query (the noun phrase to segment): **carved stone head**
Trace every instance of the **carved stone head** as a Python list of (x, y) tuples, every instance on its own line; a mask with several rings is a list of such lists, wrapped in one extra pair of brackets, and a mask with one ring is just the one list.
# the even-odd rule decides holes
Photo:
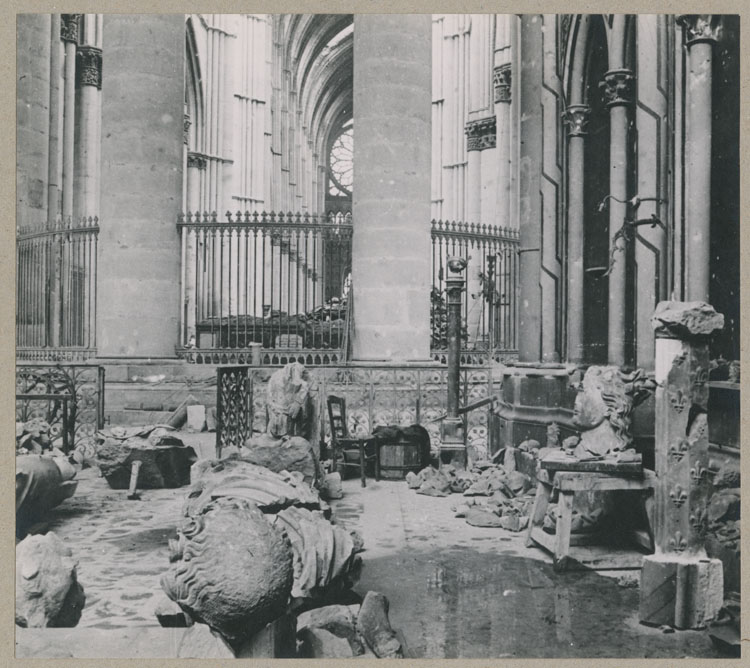
[(632, 409), (648, 395), (651, 382), (640, 369), (630, 373), (624, 373), (616, 366), (591, 366), (586, 371), (575, 402), (573, 422), (583, 431), (583, 438), (586, 432), (593, 430), (604, 424), (610, 427), (613, 434), (620, 447), (608, 448), (612, 450), (627, 449), (633, 441), (630, 431)]
[(232, 645), (236, 647), (286, 611), (293, 580), (293, 552), (288, 538), (284, 532), (273, 528), (258, 509), (246, 500), (233, 498), (219, 498), (202, 505), (199, 512), (184, 519), (176, 540), (170, 540), (170, 569), (161, 577), (161, 585), (167, 595), (195, 620), (205, 623), (220, 634)]

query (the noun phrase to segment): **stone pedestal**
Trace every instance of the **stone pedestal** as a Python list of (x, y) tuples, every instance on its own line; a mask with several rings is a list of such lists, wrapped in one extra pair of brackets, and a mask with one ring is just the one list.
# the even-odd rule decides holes
[(656, 424), (655, 428), (657, 481), (654, 526), (656, 554), (645, 558), (641, 575), (640, 619), (643, 623), (672, 625), (681, 628), (700, 628), (717, 615), (723, 599), (723, 577), (721, 561), (707, 558), (705, 547), (707, 508), (715, 466), (709, 458), (707, 413), (709, 356), (708, 341), (710, 334), (723, 328), (723, 317), (703, 302), (660, 302), (651, 321), (656, 332)]
[(392, 15), (358, 14), (354, 19), (354, 124), (357, 134), (354, 164), (352, 275), (354, 330), (352, 340), (354, 360), (400, 361), (429, 359), (430, 332), (429, 299), (431, 280), (430, 202), (431, 148), (431, 15)]
[(503, 373), (502, 394), (501, 400), (492, 417), (491, 429), (495, 430), (492, 441), (501, 447), (518, 445), (525, 440), (534, 439), (542, 444), (546, 443), (548, 425), (553, 422), (560, 424), (562, 440), (575, 432), (572, 422), (576, 391), (572, 384), (575, 367), (558, 364), (540, 365), (523, 365), (507, 366)]

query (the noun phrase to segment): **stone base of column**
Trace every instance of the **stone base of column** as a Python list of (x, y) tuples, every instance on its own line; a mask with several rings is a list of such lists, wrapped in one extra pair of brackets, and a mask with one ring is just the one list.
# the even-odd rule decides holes
[(640, 579), (640, 607), (639, 616), (641, 623), (652, 625), (669, 625), (679, 629), (696, 629), (703, 628), (711, 621), (716, 618), (723, 603), (723, 569), (721, 560), (697, 557), (682, 557), (672, 554), (645, 556)]
[(575, 367), (556, 364), (554, 365), (540, 365), (508, 366), (503, 373), (502, 395), (500, 403), (492, 416), (490, 428), (494, 431), (492, 441), (496, 446), (495, 450), (508, 446), (517, 446), (526, 439), (535, 439), (544, 446), (547, 440), (547, 427), (554, 422), (560, 426), (562, 439), (577, 433), (572, 423), (573, 409), (577, 390), (571, 385), (574, 379)]

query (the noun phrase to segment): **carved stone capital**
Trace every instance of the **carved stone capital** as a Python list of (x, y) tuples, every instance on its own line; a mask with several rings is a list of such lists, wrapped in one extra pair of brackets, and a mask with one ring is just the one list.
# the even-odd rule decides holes
[(494, 99), (495, 103), (511, 103), (511, 89), (512, 81), (511, 64), (507, 63), (496, 67), (493, 72)]
[(102, 76), (102, 50), (96, 47), (87, 45), (78, 47), (76, 56), (77, 60), (76, 67), (77, 83), (78, 87), (86, 85), (95, 86), (101, 90)]
[(632, 104), (634, 99), (634, 89), (635, 77), (631, 71), (627, 69), (618, 69), (607, 72), (603, 81), (599, 84), (602, 89), (605, 103), (609, 107)]
[(191, 119), (189, 114), (184, 114), (183, 127), (183, 142), (186, 146), (188, 144), (189, 136), (189, 129), (192, 123)]
[(83, 14), (61, 14), (61, 39), (66, 42), (78, 43), (79, 39), (80, 20)]
[(205, 170), (207, 162), (206, 156), (200, 153), (194, 152), (188, 152), (187, 157), (187, 168), (196, 168), (200, 170)]
[(494, 148), (496, 145), (496, 121), (495, 117), (490, 117), (482, 119), (468, 122), (465, 127), (465, 131), (467, 138), (467, 151), (480, 151), (489, 148)]
[(588, 105), (581, 104), (569, 105), (562, 115), (563, 122), (568, 125), (568, 133), (570, 137), (583, 136), (587, 135), (586, 127), (589, 121), (591, 110)]
[(678, 16), (677, 21), (685, 30), (687, 46), (697, 42), (714, 42), (719, 39), (721, 30), (721, 15), (708, 15), (687, 14)]

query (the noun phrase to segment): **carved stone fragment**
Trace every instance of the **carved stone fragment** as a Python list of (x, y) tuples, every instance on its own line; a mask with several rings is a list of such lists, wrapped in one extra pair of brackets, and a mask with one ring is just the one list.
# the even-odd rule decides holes
[(272, 525), (285, 533), (290, 540), (294, 555), (294, 580), (291, 594), (296, 599), (321, 597), (330, 587), (338, 585), (350, 586), (358, 573), (359, 560), (352, 537), (346, 530), (329, 522), (320, 511), (311, 511), (305, 508), (289, 507), (268, 518)]
[(322, 509), (320, 497), (307, 484), (290, 474), (279, 474), (261, 466), (242, 461), (236, 453), (221, 460), (199, 460), (191, 469), (191, 489), (183, 509), (184, 514), (189, 514), (214, 498), (229, 497), (246, 499), (264, 511), (276, 510), (294, 505), (317, 509)]
[(16, 603), (15, 616), (16, 624), (23, 627), (45, 628), (50, 627), (75, 627), (79, 622), (85, 602), (84, 590), (77, 580), (77, 562), (73, 559), (71, 550), (52, 532), (42, 535), (30, 535), (16, 545)]
[(321, 470), (317, 454), (308, 440), (300, 436), (283, 437), (279, 439), (267, 433), (254, 436), (247, 440), (240, 454), (243, 460), (265, 467), (275, 472), (288, 471), (298, 471), (303, 474), (305, 482), (311, 485), (316, 485), (321, 477)]
[(657, 335), (665, 335), (680, 338), (688, 338), (698, 336), (708, 336), (724, 328), (724, 316), (716, 312), (712, 306), (704, 302), (688, 302), (664, 301), (659, 303), (651, 319), (652, 325)]
[(262, 513), (247, 500), (239, 498), (217, 498), (204, 505), (196, 512), (183, 520), (176, 540), (170, 540), (170, 569), (161, 577), (161, 585), (167, 595), (195, 620), (206, 624), (235, 648), (270, 622), (284, 614), (293, 582), (293, 554), (291, 544), (284, 533), (271, 527)]

